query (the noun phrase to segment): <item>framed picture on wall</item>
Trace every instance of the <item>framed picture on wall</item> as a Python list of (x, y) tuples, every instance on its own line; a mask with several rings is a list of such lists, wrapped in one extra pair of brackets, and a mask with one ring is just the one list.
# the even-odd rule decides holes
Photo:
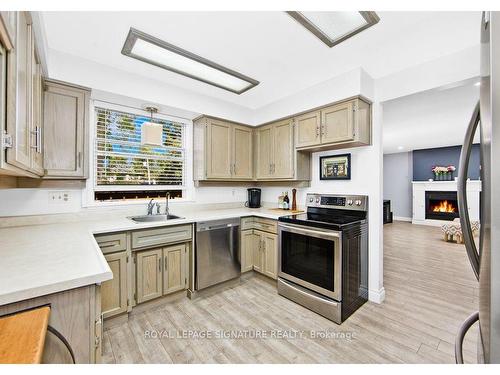
[(320, 180), (351, 180), (351, 154), (350, 154), (333, 155), (320, 157)]

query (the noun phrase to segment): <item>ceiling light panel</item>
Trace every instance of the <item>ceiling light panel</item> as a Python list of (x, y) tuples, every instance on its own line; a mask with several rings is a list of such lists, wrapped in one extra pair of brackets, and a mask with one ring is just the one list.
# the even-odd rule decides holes
[(346, 12), (342, 11), (326, 12), (312, 12), (306, 11), (304, 12), (290, 11), (287, 13), (326, 44), (331, 47), (376, 24), (380, 19), (375, 12), (367, 11), (359, 11)]
[(235, 93), (240, 94), (256, 86), (260, 82), (199, 56), (135, 29), (131, 28), (128, 35), (122, 50), (122, 54), (185, 76)]

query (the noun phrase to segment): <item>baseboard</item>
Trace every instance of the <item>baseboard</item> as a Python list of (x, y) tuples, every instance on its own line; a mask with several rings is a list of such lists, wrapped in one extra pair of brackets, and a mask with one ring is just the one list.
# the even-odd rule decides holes
[(385, 290), (383, 287), (378, 290), (369, 290), (369, 301), (379, 304), (383, 302), (385, 299)]
[(412, 218), (410, 217), (406, 217), (394, 216), (393, 219), (394, 221), (398, 221), (411, 222), (412, 220)]

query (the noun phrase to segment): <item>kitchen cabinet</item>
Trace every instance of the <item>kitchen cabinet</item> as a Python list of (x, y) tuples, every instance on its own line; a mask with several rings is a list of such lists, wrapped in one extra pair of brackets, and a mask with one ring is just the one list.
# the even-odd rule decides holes
[(162, 296), (162, 269), (163, 249), (154, 249), (138, 252), (136, 256), (137, 303), (141, 303)]
[(233, 151), (233, 178), (238, 179), (253, 179), (253, 132), (251, 128), (237, 125), (233, 127), (233, 141), (232, 145), (233, 147), (232, 153)]
[(320, 135), (321, 117), (321, 111), (314, 111), (302, 115), (295, 118), (296, 128), (296, 139), (297, 137), (296, 146), (299, 147), (304, 147), (317, 145), (321, 143)]
[(163, 273), (163, 295), (169, 294), (186, 288), (187, 277), (186, 274), (186, 244), (180, 244), (163, 248), (163, 262), (164, 266)]
[(194, 121), (193, 163), (194, 169), (194, 177), (195, 181), (204, 180), (251, 180), (253, 177), (253, 128), (233, 123), (204, 116)]
[(30, 122), (30, 134), (32, 138), (31, 145), (31, 168), (32, 172), (40, 176), (44, 174), (42, 137), (43, 131), (43, 119), (42, 115), (43, 97), (42, 67), (35, 48), (34, 42), (35, 38), (33, 30), (31, 30), (31, 68), (31, 75)]
[(137, 303), (145, 302), (186, 288), (187, 284), (187, 275), (186, 271), (187, 265), (187, 245), (183, 243), (155, 249), (136, 252), (136, 280), (137, 284), (136, 291)]
[(1, 148), (6, 151), (0, 157), (0, 169), (2, 174), (35, 177), (43, 175), (42, 132), (41, 107), (42, 103), (41, 79), (42, 71), (37, 52), (35, 37), (29, 12), (1, 12), (0, 33), (11, 30), (9, 40), (13, 43), (11, 49), (2, 48), (2, 65), (0, 69), (2, 76), (2, 104), (1, 108), (2, 130)]
[[(100, 296), (100, 286), (92, 284), (84, 287), (76, 288), (5, 305), (0, 306), (0, 316), (48, 305), (50, 306), (49, 325), (56, 329), (66, 340), (73, 351), (75, 356), (75, 362), (78, 364), (99, 363), (101, 355), (102, 331), (102, 322)], [(73, 363), (67, 348), (58, 337), (51, 333), (47, 333), (44, 345), (42, 363), (54, 364)]]
[(232, 130), (229, 123), (210, 119), (207, 125), (207, 146), (206, 156), (207, 160), (206, 173), (208, 179), (227, 178), (232, 178), (232, 159), (231, 155), (232, 145)]
[(44, 135), (43, 139), (45, 178), (70, 179), (85, 179), (88, 175), (88, 158), (86, 151), (88, 132), (88, 115), (90, 95), (90, 89), (51, 80), (44, 80)]
[(29, 171), (31, 167), (31, 143), (29, 115), (29, 101), (30, 66), (31, 62), (30, 55), (31, 25), (26, 12), (17, 12), (15, 48), (10, 51), (7, 56), (7, 115), (6, 132), (10, 139), (11, 146), (6, 149), (6, 162), (11, 166), (16, 167), (20, 170)]
[(241, 228), (242, 226), (241, 237), (241, 256), (242, 272), (253, 270), (271, 278), (277, 279), (278, 257), (277, 220), (253, 217), (242, 218)]
[(247, 272), (253, 270), (254, 264), (254, 249), (257, 245), (257, 241), (261, 238), (255, 234), (253, 230), (241, 230), (241, 257), (240, 261), (241, 265), (241, 272)]
[(128, 257), (126, 251), (105, 255), (105, 258), (113, 274), (113, 279), (103, 282), (101, 288), (101, 305), (103, 317), (106, 318), (126, 312), (128, 307), (127, 276), (127, 263)]
[(296, 152), (294, 142), (294, 121), (291, 119), (285, 119), (256, 129), (256, 152), (257, 164), (256, 180), (310, 180), (310, 154), (304, 153)]
[(296, 131), (296, 149), (304, 151), (317, 151), (369, 145), (371, 142), (371, 108), (369, 103), (360, 97), (333, 104), (295, 117)]
[(272, 173), (273, 149), (274, 144), (273, 135), (273, 130), (272, 126), (264, 126), (256, 130), (256, 167), (257, 165), (256, 178), (259, 179), (268, 179), (272, 177)]
[(258, 245), (254, 249), (254, 270), (274, 279), (277, 279), (277, 255), (278, 257), (277, 235), (275, 234), (254, 230), (254, 234), (258, 237)]
[(277, 235), (263, 232), (261, 234), (263, 258), (264, 258), (263, 267), (263, 272), (265, 275), (274, 279), (277, 279), (277, 272), (278, 250), (278, 246)]

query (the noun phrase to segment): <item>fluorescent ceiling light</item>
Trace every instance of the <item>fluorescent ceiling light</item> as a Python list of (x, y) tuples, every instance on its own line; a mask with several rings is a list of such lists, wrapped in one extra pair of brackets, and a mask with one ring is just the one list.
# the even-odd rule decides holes
[(131, 28), (122, 50), (122, 54), (165, 69), (209, 84), (235, 93), (240, 94), (259, 84), (259, 82), (253, 79), (199, 56), (168, 43), (138, 30)]
[(289, 11), (287, 13), (315, 35), (326, 44), (331, 47), (374, 25), (380, 20), (376, 13), (371, 11), (354, 11), (350, 12), (344, 11), (324, 12), (304, 11), (306, 12)]

